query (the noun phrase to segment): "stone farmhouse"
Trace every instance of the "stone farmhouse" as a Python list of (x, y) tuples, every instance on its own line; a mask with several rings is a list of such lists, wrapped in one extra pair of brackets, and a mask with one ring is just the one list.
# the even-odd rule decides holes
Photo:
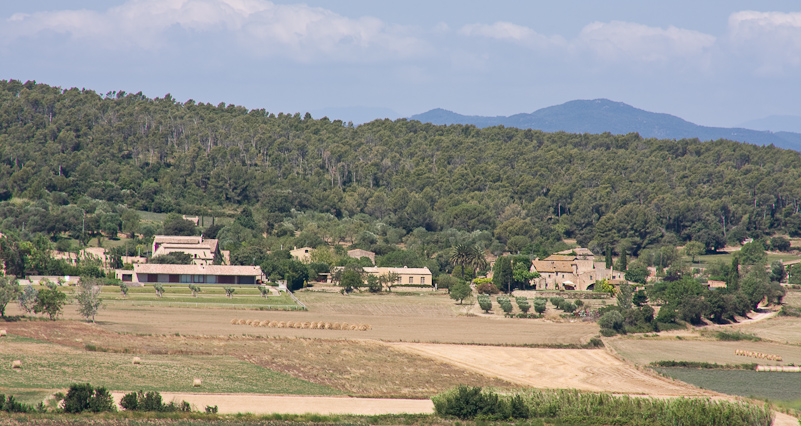
[(375, 253), (373, 252), (361, 249), (352, 249), (347, 252), (348, 256), (352, 258), (359, 259), (363, 257), (367, 257), (371, 260), (374, 265), (375, 263)]
[(296, 260), (302, 263), (306, 264), (310, 263), (311, 259), (311, 252), (315, 249), (310, 247), (303, 247), (299, 248), (295, 248), (290, 251), (291, 256)]
[(133, 286), (158, 283), (233, 284), (261, 284), (266, 280), (260, 266), (239, 266), (200, 264), (187, 265), (165, 264), (133, 264), (133, 270), (115, 270), (117, 278)]
[[(429, 285), (433, 287), (432, 273), (427, 267), (419, 268), (397, 267), (363, 267), (364, 272), (370, 275), (379, 276), (385, 275), (389, 273), (394, 273), (398, 274), (397, 284)], [(331, 274), (328, 274), (327, 283), (331, 283)], [(344, 267), (337, 267), (334, 269), (340, 269)]]
[(179, 252), (189, 254), (192, 258), (193, 265), (209, 265), (213, 264), (215, 257), (219, 258), (223, 263), (227, 263), (224, 255), (219, 249), (218, 239), (205, 239), (201, 236), (175, 236), (155, 235), (152, 249), (152, 257), (165, 255), (170, 253)]
[(593, 290), (595, 281), (603, 279), (622, 279), (624, 274), (605, 267), (605, 262), (596, 262), (593, 253), (585, 248), (578, 248), (560, 252), (541, 260), (536, 260), (532, 262), (531, 272), (537, 272), (542, 276), (534, 281), (537, 289), (569, 290)]

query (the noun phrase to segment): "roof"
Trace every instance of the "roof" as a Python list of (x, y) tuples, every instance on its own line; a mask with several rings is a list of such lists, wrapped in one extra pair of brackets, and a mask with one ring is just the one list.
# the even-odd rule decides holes
[(355, 254), (370, 255), (375, 255), (375, 253), (367, 250), (359, 249), (354, 249), (347, 251), (347, 252), (349, 256), (351, 256)]
[(250, 266), (208, 265), (187, 265), (165, 264), (134, 264), (134, 273), (169, 274), (202, 275), (221, 275), (244, 276), (261, 276), (262, 272), (260, 266)]
[(543, 260), (548, 261), (572, 261), (576, 259), (576, 256), (568, 255), (552, 255)]
[(555, 254), (566, 255), (571, 255), (569, 254), (574, 253), (578, 256), (594, 256), (593, 252), (586, 248), (581, 247), (577, 247), (577, 248), (561, 251)]
[(368, 273), (379, 274), (383, 274), (392, 272), (400, 274), (409, 274), (430, 275), (432, 274), (430, 270), (426, 267), (420, 268), (396, 267), (364, 267), (363, 270)]
[(573, 268), (571, 261), (551, 261), (547, 260), (541, 261), (537, 260), (532, 262), (533, 267), (536, 271), (541, 273), (546, 272), (558, 272), (573, 273)]
[(155, 235), (154, 238), (154, 243), (158, 243), (162, 244), (167, 243), (192, 244), (199, 244), (203, 241), (201, 236), (181, 236), (159, 235)]

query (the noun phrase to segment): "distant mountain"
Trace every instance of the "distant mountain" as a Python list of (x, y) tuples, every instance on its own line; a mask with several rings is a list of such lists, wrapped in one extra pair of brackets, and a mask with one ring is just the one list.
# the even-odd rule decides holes
[(741, 124), (740, 127), (756, 130), (760, 130), (778, 132), (790, 132), (801, 133), (801, 116), (779, 115), (773, 115), (761, 119), (751, 120)]
[(518, 114), (510, 116), (485, 117), (481, 116), (467, 116), (441, 109), (435, 109), (409, 118), (434, 124), (471, 124), (481, 128), (499, 125), (510, 127), (535, 129), (547, 132), (565, 131), (571, 133), (590, 133), (595, 134), (607, 132), (615, 134), (639, 133), (643, 138), (676, 139), (698, 138), (700, 140), (710, 140), (725, 139), (760, 145), (769, 145), (801, 151), (801, 133), (760, 131), (741, 128), (725, 128), (700, 126), (669, 114), (655, 113), (635, 108), (622, 102), (616, 102), (606, 99), (576, 100), (559, 105), (543, 108), (529, 114)]

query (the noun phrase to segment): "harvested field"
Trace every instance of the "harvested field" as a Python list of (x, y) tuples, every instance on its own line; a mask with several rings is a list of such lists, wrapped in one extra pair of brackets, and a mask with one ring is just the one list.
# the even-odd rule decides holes
[(448, 362), (463, 368), (484, 372), (520, 385), (538, 388), (570, 388), (595, 392), (607, 392), (659, 396), (709, 396), (711, 393), (678, 382), (674, 382), (635, 368), (621, 361), (603, 350), (550, 349), (509, 347), (445, 345), (414, 343), (394, 343), (394, 347)]
[(736, 349), (782, 355), (783, 362), (760, 360), (758, 362), (765, 365), (787, 365), (791, 363), (801, 364), (801, 351), (798, 347), (766, 342), (738, 341), (733, 342), (704, 340), (681, 340), (666, 337), (662, 338), (620, 338), (607, 340), (606, 344), (626, 359), (640, 365), (646, 365), (652, 362), (666, 360), (703, 362), (723, 364), (739, 364), (756, 361), (735, 354)]
[[(366, 315), (325, 313), (316, 311), (316, 305), (309, 305), (309, 311), (263, 311), (201, 308), (171, 308), (143, 306), (123, 306), (111, 304), (97, 314), (97, 324), (101, 329), (116, 332), (138, 334), (169, 334), (240, 335), (244, 333), (252, 335), (336, 339), (348, 339), (353, 338), (392, 341), (407, 341), (496, 344), (574, 345), (585, 344), (598, 333), (598, 324), (581, 322), (571, 323), (556, 323), (542, 320), (471, 317), (463, 316), (439, 317), (429, 316), (423, 312), (404, 314), (391, 314), (393, 306), (404, 307), (404, 304), (376, 304), (376, 310), (388, 312)], [(230, 323), (232, 318), (237, 318), (264, 321), (343, 323), (371, 325), (372, 329), (354, 334), (352, 331), (296, 328), (244, 327)], [(65, 319), (80, 320), (76, 306), (65, 306)], [(8, 315), (20, 315), (17, 304), (8, 307)]]
[[(107, 364), (115, 359), (122, 371), (138, 371), (131, 361), (133, 354), (141, 357), (144, 366), (155, 356), (170, 355), (163, 360), (181, 357), (191, 364), (193, 369), (187, 371), (187, 378), (180, 380), (182, 391), (192, 391), (192, 372), (216, 371), (213, 363), (226, 359), (228, 363), (242, 363), (244, 372), (253, 367), (266, 374), (274, 372), (283, 373), (293, 378), (352, 395), (377, 396), (429, 397), (459, 384), (479, 386), (512, 387), (509, 382), (433, 359), (395, 349), (381, 342), (313, 339), (224, 336), (126, 335), (105, 331), (100, 327), (73, 321), (21, 321), (8, 324), (9, 334), (15, 339), (19, 336), (53, 343), (28, 342), (32, 360), (38, 352), (53, 353), (53, 368), (67, 369), (63, 366), (72, 359), (87, 358), (81, 364), (86, 371), (76, 364), (70, 370), (89, 376), (95, 363)], [(113, 380), (106, 383), (108, 388), (118, 390), (130, 390), (116, 385)], [(283, 390), (276, 393), (314, 394), (315, 393)], [(211, 382), (198, 372), (203, 381), (204, 391)], [(252, 387), (249, 392), (264, 393), (269, 391)], [(89, 345), (95, 350), (108, 352), (88, 352), (83, 349)], [(230, 384), (236, 384), (239, 378), (230, 376)], [(13, 351), (8, 344), (0, 347)], [(231, 371), (240, 368), (230, 364)], [(319, 391), (324, 395), (332, 392)], [(101, 384), (92, 378), (92, 383)]]
[(737, 327), (731, 327), (746, 333), (751, 333), (765, 340), (796, 345), (801, 345), (801, 318), (795, 317), (788, 317), (776, 316), (767, 320), (744, 325)]

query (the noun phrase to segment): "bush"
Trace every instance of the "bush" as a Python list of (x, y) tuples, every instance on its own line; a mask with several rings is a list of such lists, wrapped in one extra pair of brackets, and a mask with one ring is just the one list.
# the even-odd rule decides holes
[(567, 313), (571, 313), (575, 311), (576, 310), (576, 306), (572, 303), (567, 301), (565, 301), (561, 304), (560, 309)]
[(64, 411), (68, 413), (81, 413), (86, 411), (95, 412), (115, 411), (115, 406), (111, 395), (103, 386), (95, 389), (88, 383), (84, 384), (72, 384), (67, 393), (64, 400)]
[(20, 403), (15, 400), (14, 396), (10, 395), (6, 398), (4, 394), (0, 394), (0, 411), (3, 411), (11, 413), (26, 413), (35, 411), (31, 406), (26, 404)]
[(540, 314), (544, 313), (547, 308), (546, 306), (546, 302), (543, 300), (535, 300), (534, 307), (536, 313)]
[(619, 312), (615, 311), (611, 311), (604, 314), (598, 319), (598, 323), (602, 330), (604, 329), (608, 329), (617, 331), (621, 330), (624, 324), (624, 318)]
[(126, 394), (121, 398), (120, 404), (124, 409), (129, 411), (150, 412), (191, 412), (191, 406), (188, 402), (182, 401), (179, 405), (172, 401), (168, 404), (164, 404), (161, 396), (159, 392), (152, 391), (148, 392), (139, 391)]
[(516, 395), (506, 400), (500, 398), (498, 394), (491, 392), (483, 392), (481, 387), (469, 387), (463, 385), (439, 395), (432, 398), (436, 413), (443, 417), (454, 417), (465, 420), (478, 418), (491, 419), (505, 419), (514, 418), (523, 419), (530, 417), (530, 411), (527, 404), (520, 395)]
[(662, 323), (674, 323), (676, 319), (676, 310), (671, 306), (666, 305), (661, 307), (658, 313), (656, 318), (657, 322)]
[(481, 309), (486, 313), (490, 313), (489, 312), (492, 308), (492, 304), (491, 300), (488, 295), (480, 294), (477, 300)]
[(482, 283), (477, 285), (476, 288), (477, 293), (486, 295), (499, 294), (500, 292), (495, 285), (494, 286), (491, 282), (489, 283)]

